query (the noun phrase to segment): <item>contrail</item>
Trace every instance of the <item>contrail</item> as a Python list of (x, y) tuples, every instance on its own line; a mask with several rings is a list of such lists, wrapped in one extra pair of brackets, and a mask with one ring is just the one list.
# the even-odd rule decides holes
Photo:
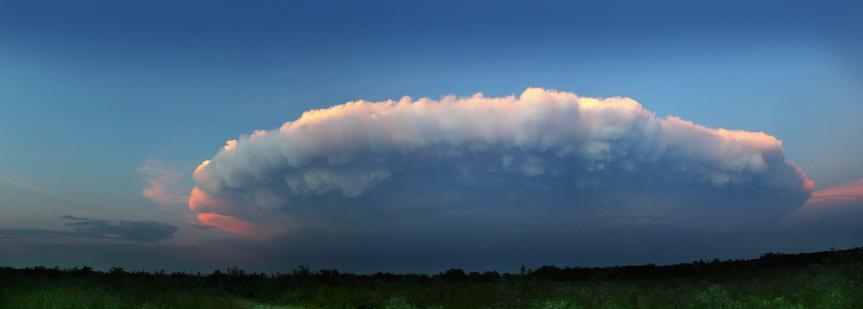
[(0, 175), (0, 182), (9, 184), (24, 188), (30, 189), (36, 191), (52, 195), (58, 197), (70, 200), (81, 201), (79, 198), (72, 196), (59, 192), (24, 182), (4, 175)]

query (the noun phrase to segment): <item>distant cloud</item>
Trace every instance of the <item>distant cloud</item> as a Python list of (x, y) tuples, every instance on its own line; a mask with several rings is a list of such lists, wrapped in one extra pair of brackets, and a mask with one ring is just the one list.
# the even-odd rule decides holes
[(162, 161), (151, 159), (146, 161), (138, 168), (138, 172), (146, 178), (148, 185), (142, 192), (142, 196), (160, 205), (184, 205), (188, 200), (188, 187), (183, 184), (183, 174), (181, 170)]
[(52, 230), (40, 229), (0, 229), (0, 235), (15, 237), (60, 238), (66, 237), (85, 238), (115, 239), (146, 242), (150, 242), (172, 238), (178, 228), (173, 225), (151, 221), (113, 221), (76, 217), (67, 215), (60, 218), (69, 221), (65, 225), (71, 227), (71, 231)]
[(782, 227), (793, 232), (800, 233), (799, 237), (823, 244), (831, 244), (836, 247), (851, 246), (859, 246), (863, 240), (863, 178), (845, 184), (820, 190), (814, 192), (811, 199), (802, 207), (796, 210), (782, 221)]
[(858, 203), (863, 202), (863, 179), (859, 179), (839, 186), (828, 188), (821, 190), (815, 191), (810, 199), (806, 204), (813, 207), (826, 206), (847, 203)]
[(411, 247), (404, 245), (421, 239), (426, 248), (437, 247), (449, 252), (495, 243), (514, 245), (507, 239), (521, 239), (523, 243), (565, 242), (606, 231), (641, 230), (731, 231), (754, 228), (778, 221), (809, 199), (814, 183), (783, 154), (782, 142), (767, 133), (707, 128), (673, 116), (659, 117), (630, 98), (591, 98), (531, 87), (518, 96), (491, 98), (482, 96), (405, 99), (376, 102), (357, 101), (319, 110), (312, 110), (272, 131), (258, 131), (228, 142), (214, 157), (201, 164), (194, 172), (195, 186), (187, 203), (202, 223), (248, 237), (269, 238), (277, 228), (293, 252), (339, 252), (347, 247), (389, 249)]

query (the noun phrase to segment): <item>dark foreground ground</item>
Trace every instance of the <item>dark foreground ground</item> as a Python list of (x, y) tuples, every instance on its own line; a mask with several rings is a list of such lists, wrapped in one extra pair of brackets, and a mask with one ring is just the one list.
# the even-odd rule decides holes
[(62, 269), (36, 268), (20, 269), (0, 268), (0, 308), (863, 308), (863, 248), (800, 254), (766, 254), (754, 260), (704, 261), (666, 266), (649, 265), (602, 268), (568, 268), (544, 267), (518, 274), (474, 273), (452, 270), (436, 275), (396, 275), (392, 274), (356, 275), (327, 270), (313, 271), (300, 267), (290, 274), (251, 274), (235, 269), (205, 274), (127, 272), (119, 269), (99, 273), (88, 268)]

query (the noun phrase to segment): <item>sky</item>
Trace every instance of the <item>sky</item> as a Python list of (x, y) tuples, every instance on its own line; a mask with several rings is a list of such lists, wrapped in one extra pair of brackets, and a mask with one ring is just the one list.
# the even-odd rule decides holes
[(695, 259), (752, 257), (767, 251), (797, 252), (863, 244), (863, 45), (863, 6), (855, 1), (711, 1), (474, 2), (334, 1), (0, 1), (0, 231), (0, 265), (121, 266), (132, 269), (209, 270), (235, 265), (254, 271), (287, 271), (298, 265), (354, 271), (439, 271), (449, 268), (516, 270), (521, 264), (592, 265), (681, 262)]

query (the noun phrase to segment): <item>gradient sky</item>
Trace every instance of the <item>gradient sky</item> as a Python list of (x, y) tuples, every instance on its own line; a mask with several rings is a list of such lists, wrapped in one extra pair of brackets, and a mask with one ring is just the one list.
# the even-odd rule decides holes
[[(186, 195), (195, 185), (191, 173), (229, 140), (256, 130), (270, 130), (296, 119), (304, 112), (360, 99), (379, 101), (404, 97), (470, 96), (478, 92), (493, 98), (521, 94), (527, 87), (545, 87), (589, 97), (631, 97), (659, 116), (673, 115), (710, 128), (762, 131), (781, 140), (787, 160), (793, 161), (816, 183), (816, 189), (839, 188), (863, 177), (863, 6), (857, 1), (338, 2), (338, 1), (0, 1), (0, 265), (124, 265), (137, 268), (204, 269), (234, 264), (257, 270), (285, 270), (294, 267), (275, 262), (287, 254), (279, 245), (237, 238), (232, 234), (201, 226), (183, 202), (158, 203), (141, 195), (158, 177), (167, 191)], [(822, 249), (834, 244), (785, 239), (779, 246), (752, 245), (652, 256), (588, 255), (569, 264), (679, 261), (704, 255), (744, 256), (769, 249)], [(449, 265), (399, 264), (390, 269), (433, 271), (446, 266), (511, 267), (518, 262), (482, 263), (480, 258), (453, 259)], [(336, 266), (363, 271), (380, 265), (344, 262), (315, 265), (311, 257), (288, 260), (313, 266)], [(153, 256), (149, 261), (138, 258), (142, 252)], [(860, 243), (860, 237), (840, 244)], [(607, 235), (626, 235), (621, 229)]]

